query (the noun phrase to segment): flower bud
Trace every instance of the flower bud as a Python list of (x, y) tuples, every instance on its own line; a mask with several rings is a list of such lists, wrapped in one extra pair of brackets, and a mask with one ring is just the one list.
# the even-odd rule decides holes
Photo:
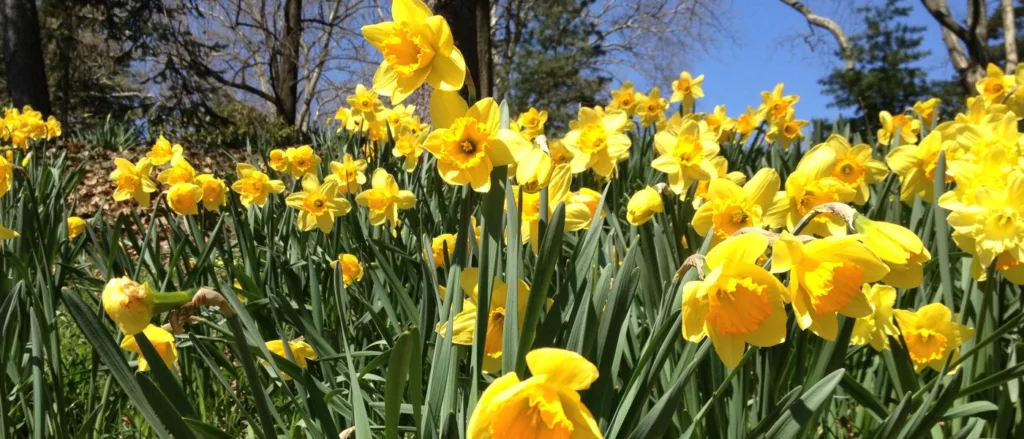
[(79, 236), (84, 232), (87, 225), (86, 221), (81, 218), (76, 216), (72, 216), (67, 219), (67, 226), (68, 230), (67, 234), (69, 239), (73, 239)]
[(154, 313), (154, 293), (146, 283), (140, 284), (126, 277), (112, 279), (108, 282), (102, 294), (102, 304), (106, 313), (119, 327), (126, 334), (131, 335), (141, 332), (149, 325)]
[(657, 213), (664, 210), (663, 202), (660, 194), (653, 188), (649, 186), (634, 194), (630, 199), (627, 206), (627, 220), (634, 225), (640, 225), (645, 223)]

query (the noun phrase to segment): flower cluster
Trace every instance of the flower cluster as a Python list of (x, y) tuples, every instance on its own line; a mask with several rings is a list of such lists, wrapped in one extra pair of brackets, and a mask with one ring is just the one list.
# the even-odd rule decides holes
[(62, 129), (60, 122), (52, 115), (44, 119), (39, 111), (35, 111), (30, 106), (26, 106), (21, 110), (12, 107), (5, 110), (3, 120), (0, 124), (0, 142), (25, 150), (29, 149), (30, 142), (37, 140), (48, 140), (62, 136)]

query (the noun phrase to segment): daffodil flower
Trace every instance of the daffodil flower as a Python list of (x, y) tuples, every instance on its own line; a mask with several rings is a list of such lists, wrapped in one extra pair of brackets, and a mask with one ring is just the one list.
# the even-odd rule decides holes
[[(168, 368), (171, 368), (178, 358), (178, 353), (173, 334), (162, 328), (153, 324), (149, 324), (141, 331), (150, 342)], [(142, 372), (150, 370), (149, 360), (144, 356), (134, 334), (127, 334), (122, 341), (120, 345), (121, 349), (138, 354), (137, 371)]]
[(297, 221), (299, 230), (308, 231), (317, 228), (324, 233), (330, 233), (333, 229), (336, 218), (345, 215), (351, 208), (350, 201), (337, 196), (337, 184), (333, 180), (320, 183), (318, 178), (313, 174), (306, 174), (302, 181), (302, 191), (291, 194), (286, 199), (286, 205), (299, 210)]
[(114, 181), (117, 186), (113, 195), (114, 201), (123, 201), (133, 197), (142, 207), (148, 207), (150, 203), (150, 193), (155, 192), (157, 188), (155, 183), (150, 179), (149, 175), (152, 169), (152, 164), (148, 158), (143, 158), (136, 165), (122, 158), (115, 158), (116, 169), (110, 175), (110, 180)]
[(920, 371), (927, 367), (940, 372), (944, 366), (947, 358), (951, 356), (954, 361), (960, 357), (960, 346), (968, 339), (974, 336), (974, 329), (953, 321), (954, 315), (946, 306), (940, 303), (933, 303), (922, 307), (915, 312), (907, 310), (895, 310), (894, 315), (906, 344), (907, 349), (916, 371)]
[(416, 201), (416, 197), (412, 192), (405, 190), (400, 190), (393, 176), (383, 169), (378, 167), (372, 177), (371, 188), (360, 193), (355, 197), (358, 204), (369, 208), (369, 224), (376, 226), (387, 222), (393, 227), (397, 227), (401, 222), (398, 217), (399, 208), (403, 210), (414, 208)]

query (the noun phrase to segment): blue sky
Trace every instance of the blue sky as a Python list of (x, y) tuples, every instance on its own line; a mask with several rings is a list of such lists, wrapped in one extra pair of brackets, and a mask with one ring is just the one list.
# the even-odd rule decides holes
[[(705, 98), (699, 101), (697, 111), (711, 111), (715, 105), (725, 104), (729, 115), (734, 117), (746, 109), (747, 105), (757, 106), (760, 102), (760, 91), (772, 89), (778, 82), (785, 82), (785, 93), (801, 96), (796, 108), (798, 117), (806, 119), (817, 117), (834, 118), (842, 113), (849, 115), (851, 111), (827, 108), (830, 98), (822, 93), (822, 88), (817, 81), (842, 63), (832, 54), (836, 46), (830, 34), (820, 29), (813, 30), (821, 40), (814, 50), (802, 39), (809, 31), (805, 18), (787, 5), (774, 0), (732, 0), (730, 14), (722, 19), (732, 36), (720, 40), (706, 54), (695, 54), (696, 58), (688, 65), (688, 70), (695, 75), (704, 74)], [(943, 45), (939, 25), (918, 1), (907, 1), (914, 10), (907, 22), (926, 27), (924, 49), (931, 51), (931, 55), (920, 64), (931, 73), (933, 79), (951, 77), (954, 73)], [(834, 18), (851, 36), (860, 30), (854, 7), (866, 1), (810, 0), (808, 4), (816, 13)], [(635, 78), (638, 90), (645, 91), (651, 86), (644, 80)], [(959, 16), (956, 7), (962, 5), (951, 5), (953, 14)]]

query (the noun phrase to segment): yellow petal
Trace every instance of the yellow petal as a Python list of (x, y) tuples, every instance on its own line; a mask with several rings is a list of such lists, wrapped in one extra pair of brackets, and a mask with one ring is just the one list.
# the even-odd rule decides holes
[(586, 390), (598, 377), (598, 371), (595, 365), (579, 354), (572, 351), (553, 348), (541, 348), (530, 351), (526, 356), (527, 365), (534, 376), (545, 375), (547, 385), (575, 390)]
[(431, 94), (430, 105), (430, 110), (431, 120), (436, 128), (449, 128), (457, 118), (465, 116), (469, 107), (465, 100), (455, 91), (448, 91), (436, 90)]

